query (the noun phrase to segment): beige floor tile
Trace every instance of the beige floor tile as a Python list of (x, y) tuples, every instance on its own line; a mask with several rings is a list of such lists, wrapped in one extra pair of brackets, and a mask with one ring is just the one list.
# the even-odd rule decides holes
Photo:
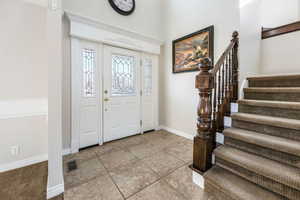
[(66, 172), (64, 173), (65, 181), (65, 186), (67, 189), (78, 185), (88, 181), (96, 177), (101, 176), (106, 173), (107, 173), (104, 167), (100, 161), (96, 156), (94, 159), (87, 160), (83, 161), (77, 161), (78, 170), (77, 168), (76, 170), (70, 172)]
[(94, 147), (93, 150), (98, 156), (101, 156), (108, 153), (120, 150), (120, 148), (116, 147), (117, 146), (110, 144), (112, 143), (106, 143), (102, 145), (97, 147)]
[(138, 159), (131, 153), (127, 150), (122, 149), (116, 151), (110, 152), (101, 156), (99, 156), (100, 159), (103, 164), (108, 170), (112, 170), (112, 169), (121, 165), (127, 164), (132, 162)]
[(159, 144), (155, 144), (148, 142), (145, 143), (133, 146), (127, 149), (130, 151), (130, 152), (140, 159), (142, 159), (144, 158), (152, 155), (155, 154), (161, 150)]
[(0, 197), (4, 199), (11, 199), (12, 195), (13, 195), (13, 191), (11, 187), (1, 187), (0, 190)]
[(65, 200), (123, 200), (123, 198), (119, 192), (117, 188), (113, 183), (109, 176), (101, 176), (79, 186), (73, 188), (66, 191), (64, 197)]
[(19, 170), (13, 170), (11, 171), (0, 173), (0, 185), (1, 191), (7, 188), (11, 187), (12, 184), (15, 184), (21, 180), (21, 171)]
[(200, 197), (204, 197), (204, 191), (199, 187), (194, 184), (192, 178), (192, 171), (188, 166), (184, 166), (174, 172), (165, 178), (163, 179), (177, 191), (181, 193), (186, 198), (190, 200), (199, 200)]
[(183, 140), (183, 141), (173, 143), (164, 149), (165, 152), (170, 154), (171, 155), (175, 156), (175, 157), (180, 159), (187, 163), (191, 163), (193, 158), (193, 146), (192, 142), (187, 140)]
[(173, 156), (166, 153), (162, 151), (163, 152), (158, 152), (158, 153), (152, 156), (146, 158), (142, 160), (144, 162), (154, 171), (158, 174), (160, 175), (160, 177), (164, 176), (170, 173), (181, 166), (185, 164), (186, 163), (178, 159)]
[(45, 199), (46, 197), (46, 188), (47, 180), (44, 176), (44, 178), (40, 177), (41, 178), (35, 178), (30, 181), (25, 182), (18, 184), (17, 188), (14, 188), (12, 191), (11, 195), (11, 199), (16, 200), (20, 200), (41, 199)]
[(111, 171), (110, 174), (120, 190), (126, 198), (134, 194), (151, 184), (158, 180), (158, 175), (150, 169), (147, 165), (140, 161), (138, 161), (125, 165), (120, 166)]
[(138, 135), (129, 137), (118, 140), (108, 143), (109, 144), (114, 146), (118, 148), (128, 148), (132, 146), (138, 145), (143, 143), (147, 141), (142, 137), (141, 138), (141, 134)]
[(90, 148), (92, 149), (86, 149), (74, 154), (67, 155), (63, 157), (64, 164), (65, 163), (66, 163), (73, 160), (81, 161), (86, 160), (92, 159), (97, 156), (94, 150), (94, 148)]
[(185, 200), (182, 195), (181, 195), (170, 187), (168, 184), (162, 181), (160, 181), (150, 186), (138, 193), (128, 199), (129, 200)]

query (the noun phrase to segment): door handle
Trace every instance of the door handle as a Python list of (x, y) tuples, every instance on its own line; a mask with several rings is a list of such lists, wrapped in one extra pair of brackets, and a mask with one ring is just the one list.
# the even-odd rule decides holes
[(110, 100), (107, 98), (105, 98), (104, 101), (106, 101), (106, 102)]

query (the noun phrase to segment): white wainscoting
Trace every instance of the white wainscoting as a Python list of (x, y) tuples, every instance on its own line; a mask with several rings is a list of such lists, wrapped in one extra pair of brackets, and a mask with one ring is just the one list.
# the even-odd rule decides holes
[[(23, 99), (0, 101), (0, 132), (3, 133), (0, 144), (1, 156), (0, 163), (0, 172), (8, 171), (45, 161), (48, 159), (47, 147), (48, 133), (47, 127), (48, 113), (48, 101), (44, 98), (38, 98), (34, 99)], [(11, 149), (14, 145), (19, 147), (19, 155), (11, 155)]]
[(35, 156), (21, 160), (5, 164), (1, 165), (0, 166), (0, 173), (16, 169), (24, 167), (35, 164), (49, 160), (48, 159), (48, 155), (46, 154), (42, 155)]

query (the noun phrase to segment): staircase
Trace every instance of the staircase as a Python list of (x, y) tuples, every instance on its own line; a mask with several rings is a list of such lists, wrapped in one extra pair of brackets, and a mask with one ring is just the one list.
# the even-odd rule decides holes
[(232, 119), (232, 127), (224, 130), (225, 144), (215, 149), (214, 151), (216, 162), (214, 166), (204, 174), (205, 182), (205, 190), (215, 195), (216, 199), (221, 200), (272, 200), (283, 199), (300, 200), (300, 75), (278, 75), (276, 76), (266, 76), (252, 77), (248, 78), (249, 88), (244, 88), (244, 99), (237, 101), (239, 108), (239, 112), (231, 115)]

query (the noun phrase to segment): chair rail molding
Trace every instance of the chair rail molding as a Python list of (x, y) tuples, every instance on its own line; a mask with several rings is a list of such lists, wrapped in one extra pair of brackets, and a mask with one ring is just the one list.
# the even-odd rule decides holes
[(26, 3), (28, 3), (43, 7), (47, 8), (48, 6), (48, 0), (22, 0)]
[(54, 11), (60, 9), (61, 9), (61, 0), (48, 0), (48, 7), (49, 9)]
[(144, 52), (158, 55), (160, 52), (160, 47), (163, 43), (162, 41), (146, 36), (121, 28), (114, 26), (109, 25), (99, 21), (92, 18), (84, 17), (80, 15), (72, 13), (68, 11), (65, 11), (65, 16), (69, 19), (70, 23), (70, 35), (71, 37), (90, 41), (95, 42), (116, 46), (133, 50)]

